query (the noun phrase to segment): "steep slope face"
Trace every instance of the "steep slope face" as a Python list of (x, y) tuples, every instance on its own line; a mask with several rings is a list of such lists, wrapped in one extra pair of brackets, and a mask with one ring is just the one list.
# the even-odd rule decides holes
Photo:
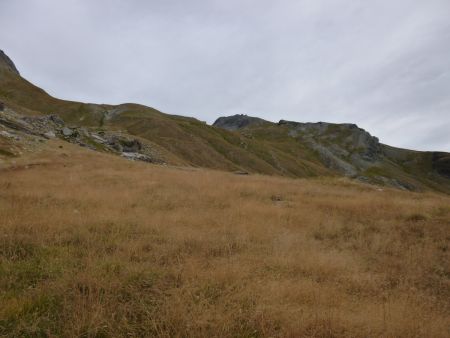
[[(148, 147), (148, 154), (157, 153), (161, 155), (158, 161), (169, 164), (205, 167), (232, 171), (236, 170), (273, 175), (282, 175), (294, 177), (345, 175), (369, 182), (394, 186), (405, 189), (422, 189), (427, 187), (450, 192), (450, 185), (448, 177), (448, 154), (416, 152), (385, 146), (365, 131), (352, 124), (304, 123), (281, 121), (277, 124), (259, 118), (241, 115), (220, 118), (211, 126), (192, 118), (166, 114), (152, 108), (136, 104), (109, 105), (90, 104), (61, 100), (53, 97), (21, 77), (14, 64), (3, 52), (0, 57), (0, 101), (11, 111), (22, 116), (59, 116), (72, 130), (78, 130), (88, 138), (72, 140), (77, 143), (87, 144), (89, 140), (96, 143), (101, 135), (122, 134), (131, 140), (133, 136)], [(61, 135), (61, 128), (55, 131)]]
[(8, 63), (9, 58), (0, 58), (0, 100), (6, 105), (12, 108), (16, 111), (24, 115), (57, 114), (69, 122), (91, 125), (99, 124), (103, 116), (102, 112), (105, 110), (104, 105), (90, 104), (61, 100), (51, 96), (43, 90), (24, 79), (18, 72), (14, 71), (16, 68), (13, 63), (12, 66)]
[(2, 70), (13, 73), (13, 74), (20, 75), (16, 67), (10, 58), (1, 50), (0, 51), (0, 70)]

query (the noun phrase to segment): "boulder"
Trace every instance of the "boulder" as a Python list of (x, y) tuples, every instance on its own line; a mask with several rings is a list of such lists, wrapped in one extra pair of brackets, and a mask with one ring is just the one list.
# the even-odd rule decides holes
[(67, 127), (65, 127), (62, 129), (62, 133), (63, 135), (68, 137), (73, 135), (74, 131), (73, 133), (73, 130)]
[(49, 131), (45, 133), (44, 132), (44, 136), (49, 139), (55, 138), (56, 136), (54, 132), (53, 131)]

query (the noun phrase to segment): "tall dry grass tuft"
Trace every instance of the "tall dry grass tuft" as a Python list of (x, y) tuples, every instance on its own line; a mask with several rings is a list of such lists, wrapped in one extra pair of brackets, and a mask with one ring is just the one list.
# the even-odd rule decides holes
[(0, 170), (0, 334), (6, 336), (67, 336), (102, 337), (111, 336), (256, 337), (260, 336), (313, 337), (381, 336), (394, 337), (448, 337), (450, 333), (450, 260), (449, 254), (450, 197), (441, 195), (376, 189), (339, 179), (297, 180), (259, 176), (244, 177), (215, 171), (168, 168), (129, 162), (109, 156), (91, 153), (64, 145), (64, 149), (52, 149)]

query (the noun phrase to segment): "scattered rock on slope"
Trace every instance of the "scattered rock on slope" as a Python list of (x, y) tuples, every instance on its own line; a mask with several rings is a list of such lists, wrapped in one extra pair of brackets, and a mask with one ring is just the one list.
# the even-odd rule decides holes
[(11, 147), (13, 141), (17, 147), (24, 149), (24, 150), (34, 148), (34, 146), (49, 139), (59, 137), (70, 143), (74, 143), (92, 150), (109, 152), (118, 154), (128, 159), (163, 164), (164, 162), (158, 152), (155, 151), (152, 146), (119, 131), (115, 132), (96, 131), (89, 128), (73, 126), (68, 127), (60, 117), (54, 114), (42, 116), (22, 116), (10, 109), (6, 109), (0, 113), (0, 136), (8, 140)]

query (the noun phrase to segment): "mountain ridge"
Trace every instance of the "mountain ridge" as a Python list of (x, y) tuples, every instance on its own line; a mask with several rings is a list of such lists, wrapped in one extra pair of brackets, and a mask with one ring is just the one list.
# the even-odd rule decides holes
[[(218, 118), (211, 126), (194, 118), (167, 114), (147, 106), (129, 103), (118, 105), (84, 103), (57, 99), (24, 79), (8, 56), (2, 52), (0, 56), (0, 100), (10, 109), (21, 116), (34, 117), (56, 115), (74, 130), (85, 130), (77, 134), (88, 135), (82, 140), (73, 136), (66, 138), (76, 143), (97, 143), (100, 133), (119, 133), (129, 140), (135, 138), (149, 149), (156, 149), (161, 156), (158, 161), (175, 165), (202, 167), (231, 171), (237, 171), (294, 177), (329, 176), (347, 176), (365, 182), (411, 190), (431, 189), (450, 192), (449, 173), (449, 154), (444, 152), (423, 152), (397, 148), (382, 144), (368, 132), (351, 123), (337, 124), (324, 122), (306, 123), (281, 120), (277, 123), (246, 115), (236, 115)], [(58, 135), (62, 135), (62, 129), (51, 129)]]

